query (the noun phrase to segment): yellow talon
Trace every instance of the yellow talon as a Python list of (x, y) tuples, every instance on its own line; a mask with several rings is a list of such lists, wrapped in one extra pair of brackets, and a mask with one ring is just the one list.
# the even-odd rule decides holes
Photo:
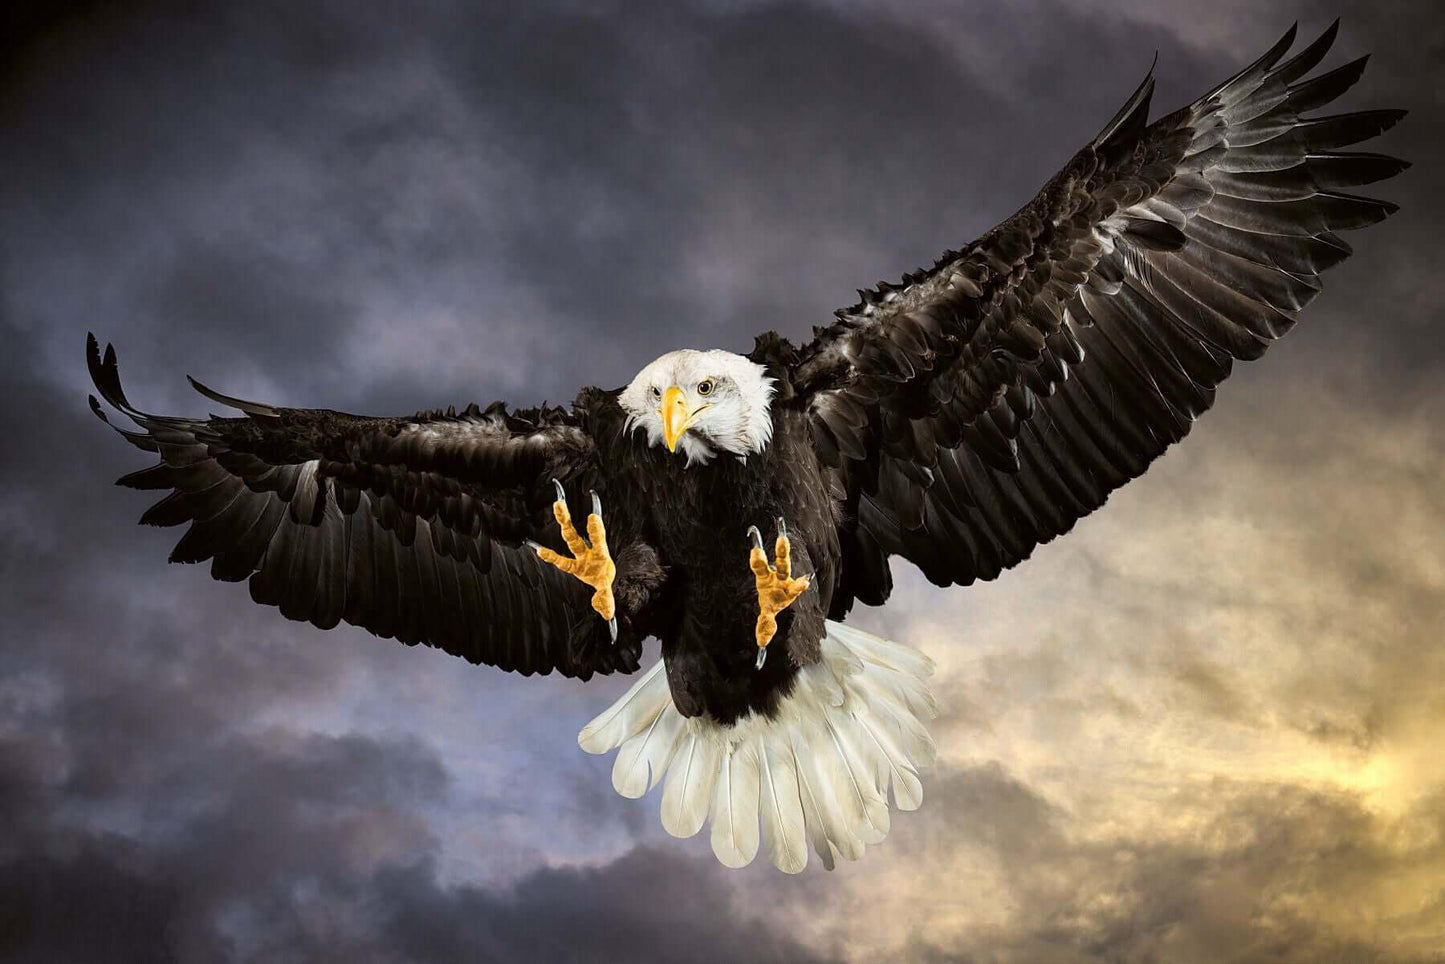
[(757, 526), (748, 528), (754, 544), (750, 554), (750, 567), (754, 573), (759, 603), (759, 615), (756, 622), (755, 635), (758, 651), (756, 666), (761, 670), (766, 658), (766, 649), (777, 630), (776, 615), (793, 603), (810, 584), (810, 576), (791, 577), (791, 551), (790, 542), (780, 518), (778, 535), (775, 545), (775, 566), (769, 564)]
[(612, 585), (616, 575), (616, 567), (608, 549), (605, 526), (601, 517), (601, 502), (595, 491), (591, 493), (593, 510), (586, 520), (586, 529), (591, 545), (580, 536), (573, 524), (562, 485), (553, 479), (558, 496), (553, 506), (553, 511), (564, 541), (573, 555), (569, 558), (546, 547), (530, 543), (541, 560), (577, 578), (595, 590), (591, 602), (592, 608), (608, 623), (613, 643), (617, 638), (617, 625)]

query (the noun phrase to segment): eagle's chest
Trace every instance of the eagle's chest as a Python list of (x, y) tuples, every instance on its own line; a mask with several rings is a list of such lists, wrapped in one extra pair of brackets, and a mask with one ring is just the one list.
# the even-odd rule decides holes
[(788, 513), (788, 491), (769, 470), (770, 459), (753, 456), (746, 465), (729, 456), (722, 456), (705, 465), (684, 466), (682, 459), (676, 459), (651, 480), (649, 508), (655, 542), (671, 566), (683, 566), (705, 576), (735, 557), (741, 560), (742, 573), (747, 575), (748, 527), (753, 525), (770, 532), (773, 520)]
[(756, 525), (769, 548), (777, 532), (777, 519), (785, 519), (797, 551), (804, 556), (828, 556), (836, 537), (818, 466), (799, 421), (779, 416), (769, 448), (742, 461), (731, 455), (719, 455), (706, 464), (687, 465), (685, 459), (660, 448), (647, 449), (636, 462), (638, 487), (644, 491), (649, 522), (647, 539), (660, 550), (665, 565), (686, 572), (690, 582), (736, 584), (752, 592), (752, 575), (747, 565), (750, 546), (748, 528)]

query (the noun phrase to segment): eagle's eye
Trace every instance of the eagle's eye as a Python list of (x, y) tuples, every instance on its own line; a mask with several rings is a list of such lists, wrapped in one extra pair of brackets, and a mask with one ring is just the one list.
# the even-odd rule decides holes
[(659, 388), (655, 386), (650, 389), (652, 396), (656, 399), (661, 399), (662, 394)]
[(697, 391), (700, 396), (706, 396), (711, 395), (714, 390), (714, 382), (710, 379), (705, 379), (697, 385)]

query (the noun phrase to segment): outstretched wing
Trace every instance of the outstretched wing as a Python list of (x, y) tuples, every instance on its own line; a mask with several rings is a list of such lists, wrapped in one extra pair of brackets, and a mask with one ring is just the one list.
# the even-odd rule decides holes
[(1298, 313), (1321, 289), (1319, 274), (1351, 253), (1336, 231), (1371, 225), (1396, 210), (1393, 204), (1345, 193), (1347, 188), (1393, 176), (1408, 165), (1391, 157), (1338, 150), (1391, 128), (1404, 111), (1376, 110), (1319, 117), (1301, 116), (1330, 102), (1360, 78), (1366, 58), (1305, 80), (1335, 39), (1336, 25), (1290, 61), (1278, 63), (1294, 40), (1294, 28), (1261, 58), (1190, 106), (1147, 125), (1153, 72), (1112, 121), (1027, 205), (962, 251), (946, 253), (934, 267), (868, 293), (799, 352), (791, 379), (807, 404), (816, 451), (843, 476), (857, 524), (845, 537), (844, 578), (834, 609), (845, 610), (854, 597), (878, 604), (890, 591), (886, 554), (907, 557), (940, 585), (994, 578), (1102, 504), (1112, 490), (1139, 475), (1207, 409), (1235, 359), (1254, 359), (1295, 324)]
[[(501, 404), (398, 418), (361, 417), (332, 411), (279, 408), (222, 396), (191, 380), (201, 394), (244, 413), (244, 417), (199, 419), (150, 415), (133, 407), (122, 390), (112, 347), (102, 356), (92, 335), (86, 348), (92, 379), (104, 400), (135, 422), (142, 431), (117, 430), (136, 447), (160, 454), (160, 463), (117, 480), (130, 488), (172, 491), (142, 516), (141, 523), (166, 527), (190, 523), (169, 561), (193, 563), (211, 560), (214, 579), (249, 582), (252, 599), (325, 629), (345, 621), (410, 645), (423, 642), (463, 658), (528, 675), (553, 671), (586, 679), (595, 672), (636, 671), (641, 648), (626, 636), (616, 648), (590, 606), (588, 587), (539, 560), (523, 539), (560, 545), (550, 511), (554, 477), (585, 493), (595, 474), (593, 441), (576, 416), (557, 407), (510, 412)], [(90, 406), (108, 422), (94, 395)]]

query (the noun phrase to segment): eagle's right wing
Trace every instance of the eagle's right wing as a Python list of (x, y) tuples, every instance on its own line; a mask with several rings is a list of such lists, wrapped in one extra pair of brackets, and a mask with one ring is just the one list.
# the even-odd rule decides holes
[(1282, 64), (1295, 30), (1254, 63), (1182, 110), (1148, 124), (1151, 75), (1106, 127), (1022, 209), (961, 251), (947, 252), (932, 269), (868, 293), (800, 351), (790, 380), (806, 401), (818, 455), (843, 477), (856, 525), (845, 536), (842, 592), (835, 596), (835, 613), (856, 598), (880, 603), (890, 588), (887, 554), (907, 557), (938, 585), (993, 578), (1075, 524), (1190, 430), (1237, 359), (1254, 359), (1295, 324), (1299, 312), (1321, 289), (1319, 275), (1351, 252), (1336, 232), (1372, 224), (1394, 211), (1393, 204), (1347, 193), (1355, 186), (1390, 177), (1409, 165), (1385, 155), (1341, 150), (1390, 128), (1404, 111), (1382, 110), (1305, 117), (1331, 102), (1360, 78), (1365, 59), (1308, 78), (1336, 36), (1334, 25), (1321, 38)]
[[(114, 352), (108, 345), (103, 358), (92, 335), (86, 349), (92, 379), (104, 400), (135, 422), (142, 431), (115, 428), (136, 447), (160, 454), (160, 463), (121, 478), (118, 485), (171, 492), (140, 518), (145, 525), (191, 525), (169, 557), (172, 562), (212, 561), (212, 577), (225, 581), (248, 580), (253, 600), (278, 607), (284, 616), (330, 629), (341, 620), (408, 644), (425, 643), (471, 661), (527, 674), (552, 672), (579, 677), (637, 669), (641, 641), (625, 634), (616, 647), (589, 604), (589, 587), (544, 562), (522, 541), (530, 539), (562, 548), (551, 512), (556, 477), (576, 496), (595, 483), (595, 447), (576, 415), (560, 408), (509, 411), (502, 405), (397, 418), (372, 418), (331, 411), (281, 408), (229, 398), (192, 382), (206, 397), (244, 412), (244, 417), (202, 419), (148, 415), (131, 405), (121, 388)], [(99, 402), (91, 396), (92, 409), (108, 422)]]

